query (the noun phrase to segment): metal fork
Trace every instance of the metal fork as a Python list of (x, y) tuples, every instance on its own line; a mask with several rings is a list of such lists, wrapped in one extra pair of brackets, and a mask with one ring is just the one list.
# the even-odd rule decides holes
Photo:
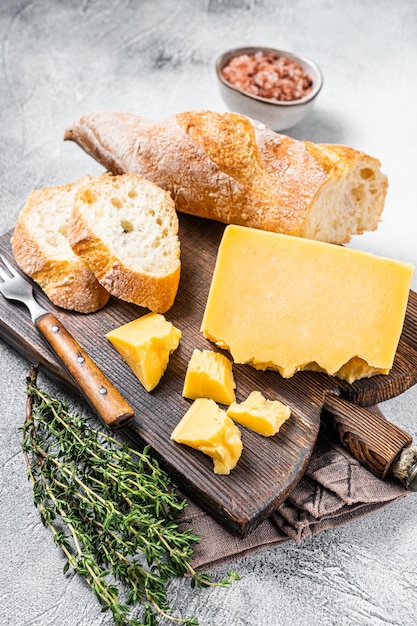
[(132, 408), (99, 368), (68, 331), (56, 317), (38, 304), (34, 297), (32, 286), (29, 281), (16, 271), (3, 255), (0, 255), (0, 259), (4, 267), (0, 267), (0, 291), (6, 299), (21, 302), (28, 308), (33, 322), (91, 405), (110, 428), (115, 429), (126, 425), (135, 416)]

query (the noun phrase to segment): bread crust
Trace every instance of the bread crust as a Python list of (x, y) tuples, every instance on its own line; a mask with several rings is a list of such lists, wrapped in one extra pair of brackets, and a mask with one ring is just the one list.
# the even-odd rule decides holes
[[(111, 234), (100, 234), (91, 216), (95, 195), (103, 197), (111, 193), (113, 181), (117, 178), (117, 184), (121, 189), (130, 180), (134, 186), (151, 186), (156, 189), (154, 184), (140, 176), (130, 175), (114, 177), (106, 174), (102, 176), (98, 182), (80, 188), (76, 195), (69, 226), (69, 241), (72, 248), (88, 265), (101, 285), (115, 297), (149, 309), (154, 312), (164, 313), (173, 305), (178, 289), (181, 268), (178, 236), (178, 220), (172, 200), (168, 193), (160, 188), (157, 189), (164, 203), (163, 208), (169, 223), (165, 236), (175, 237), (178, 242), (175, 254), (166, 260), (166, 267), (159, 273), (141, 270), (129, 264), (127, 260), (116, 251), (111, 239)], [(114, 223), (115, 229), (119, 225)]]
[[(345, 243), (355, 234), (377, 228), (383, 208), (388, 183), (380, 168), (380, 161), (350, 147), (299, 141), (283, 135), (278, 135), (262, 124), (233, 113), (221, 114), (210, 111), (195, 111), (180, 113), (162, 121), (150, 121), (126, 112), (102, 111), (84, 115), (66, 130), (64, 139), (74, 141), (109, 170), (116, 174), (131, 172), (139, 173), (170, 192), (179, 211), (215, 220), (338, 243)], [(359, 201), (355, 194), (357, 188), (362, 189), (364, 200)], [(371, 177), (362, 179), (361, 168)]]
[[(43, 217), (48, 223), (48, 209), (43, 208), (49, 203), (50, 207), (63, 196), (72, 195), (79, 181), (65, 185), (34, 190), (30, 195), (26, 204), (19, 214), (17, 223), (11, 239), (12, 247), (16, 261), (23, 272), (33, 279), (41, 287), (52, 303), (59, 307), (83, 313), (91, 313), (103, 307), (107, 302), (110, 296), (109, 292), (102, 287), (86, 263), (81, 259), (72, 254), (69, 244), (65, 250), (54, 256), (45, 244), (48, 234), (46, 229), (41, 229), (34, 227), (34, 220), (38, 221), (36, 215), (46, 210)], [(89, 177), (81, 179), (85, 182)], [(63, 222), (61, 227), (67, 226)]]

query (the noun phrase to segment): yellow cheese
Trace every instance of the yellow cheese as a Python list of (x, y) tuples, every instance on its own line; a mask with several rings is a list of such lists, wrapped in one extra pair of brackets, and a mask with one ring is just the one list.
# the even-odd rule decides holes
[(299, 370), (312, 369), (338, 376), (350, 382), (360, 377), (388, 373), (392, 365), (403, 325), (413, 270), (412, 265), (336, 245), (232, 225), (226, 227), (220, 246), (201, 328), (204, 336), (230, 352), (236, 363), (248, 363), (258, 369), (275, 368), (285, 377), (290, 377)]
[(167, 367), (170, 355), (178, 346), (182, 335), (181, 331), (168, 322), (162, 314), (150, 313), (108, 332), (106, 336), (132, 370), (147, 391), (154, 389), (159, 382)]
[(198, 450), (211, 457), (214, 463), (214, 473), (219, 474), (228, 474), (236, 465), (242, 453), (242, 443), (239, 429), (221, 408), (211, 399), (201, 398), (195, 400), (191, 406), (172, 433), (171, 439), (179, 443), (187, 445)]
[(258, 391), (253, 391), (243, 403), (232, 403), (226, 412), (228, 416), (238, 423), (264, 436), (271, 436), (276, 434), (284, 422), (289, 419), (291, 412), (290, 407), (277, 400), (268, 400)]
[(222, 404), (228, 405), (235, 401), (235, 384), (233, 375), (231, 362), (222, 354), (207, 350), (202, 351), (195, 349), (189, 362), (184, 382), (183, 396), (190, 399), (203, 398), (209, 398)]

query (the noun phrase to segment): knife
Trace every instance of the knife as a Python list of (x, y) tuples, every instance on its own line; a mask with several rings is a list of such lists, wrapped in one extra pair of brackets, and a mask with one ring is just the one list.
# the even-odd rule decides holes
[(111, 430), (121, 428), (128, 424), (134, 417), (134, 411), (117, 389), (113, 385), (89, 355), (84, 350), (56, 316), (39, 305), (35, 299), (31, 283), (10, 264), (4, 256), (0, 255), (3, 266), (0, 266), (0, 291), (6, 299), (20, 302), (26, 306), (29, 311), (33, 323), (52, 349), (88, 402)]

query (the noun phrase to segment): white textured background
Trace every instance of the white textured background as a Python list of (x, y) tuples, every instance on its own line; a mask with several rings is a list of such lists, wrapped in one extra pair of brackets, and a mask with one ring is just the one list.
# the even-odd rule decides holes
[[(65, 127), (84, 112), (105, 108), (123, 109), (148, 117), (163, 117), (179, 111), (200, 108), (224, 110), (217, 91), (213, 66), (217, 54), (228, 47), (264, 44), (312, 57), (322, 68), (326, 82), (313, 113), (289, 134), (301, 139), (348, 144), (380, 158), (390, 183), (383, 223), (376, 232), (355, 238), (351, 245), (417, 264), (417, 121), (417, 2), (413, 0), (348, 0), (130, 0), (51, 0), (2, 0), (0, 7), (0, 233), (12, 228), (29, 192), (35, 187), (65, 183), (88, 173), (100, 173), (102, 169), (74, 144), (62, 142)], [(362, 520), (304, 542), (266, 551), (232, 564), (244, 578), (230, 589), (193, 591), (181, 580), (170, 587), (175, 610), (196, 614), (204, 626), (356, 626), (415, 626), (417, 619), (417, 493)], [(113, 623), (109, 615), (100, 613), (96, 600), (76, 576), (62, 574), (63, 560), (33, 506), (31, 488), (27, 482), (18, 429), (24, 418), (24, 387), (28, 364), (4, 343), (0, 343), (0, 626), (104, 626)], [(417, 388), (383, 405), (385, 415), (417, 437)], [(417, 271), (412, 286), (417, 290)]]

